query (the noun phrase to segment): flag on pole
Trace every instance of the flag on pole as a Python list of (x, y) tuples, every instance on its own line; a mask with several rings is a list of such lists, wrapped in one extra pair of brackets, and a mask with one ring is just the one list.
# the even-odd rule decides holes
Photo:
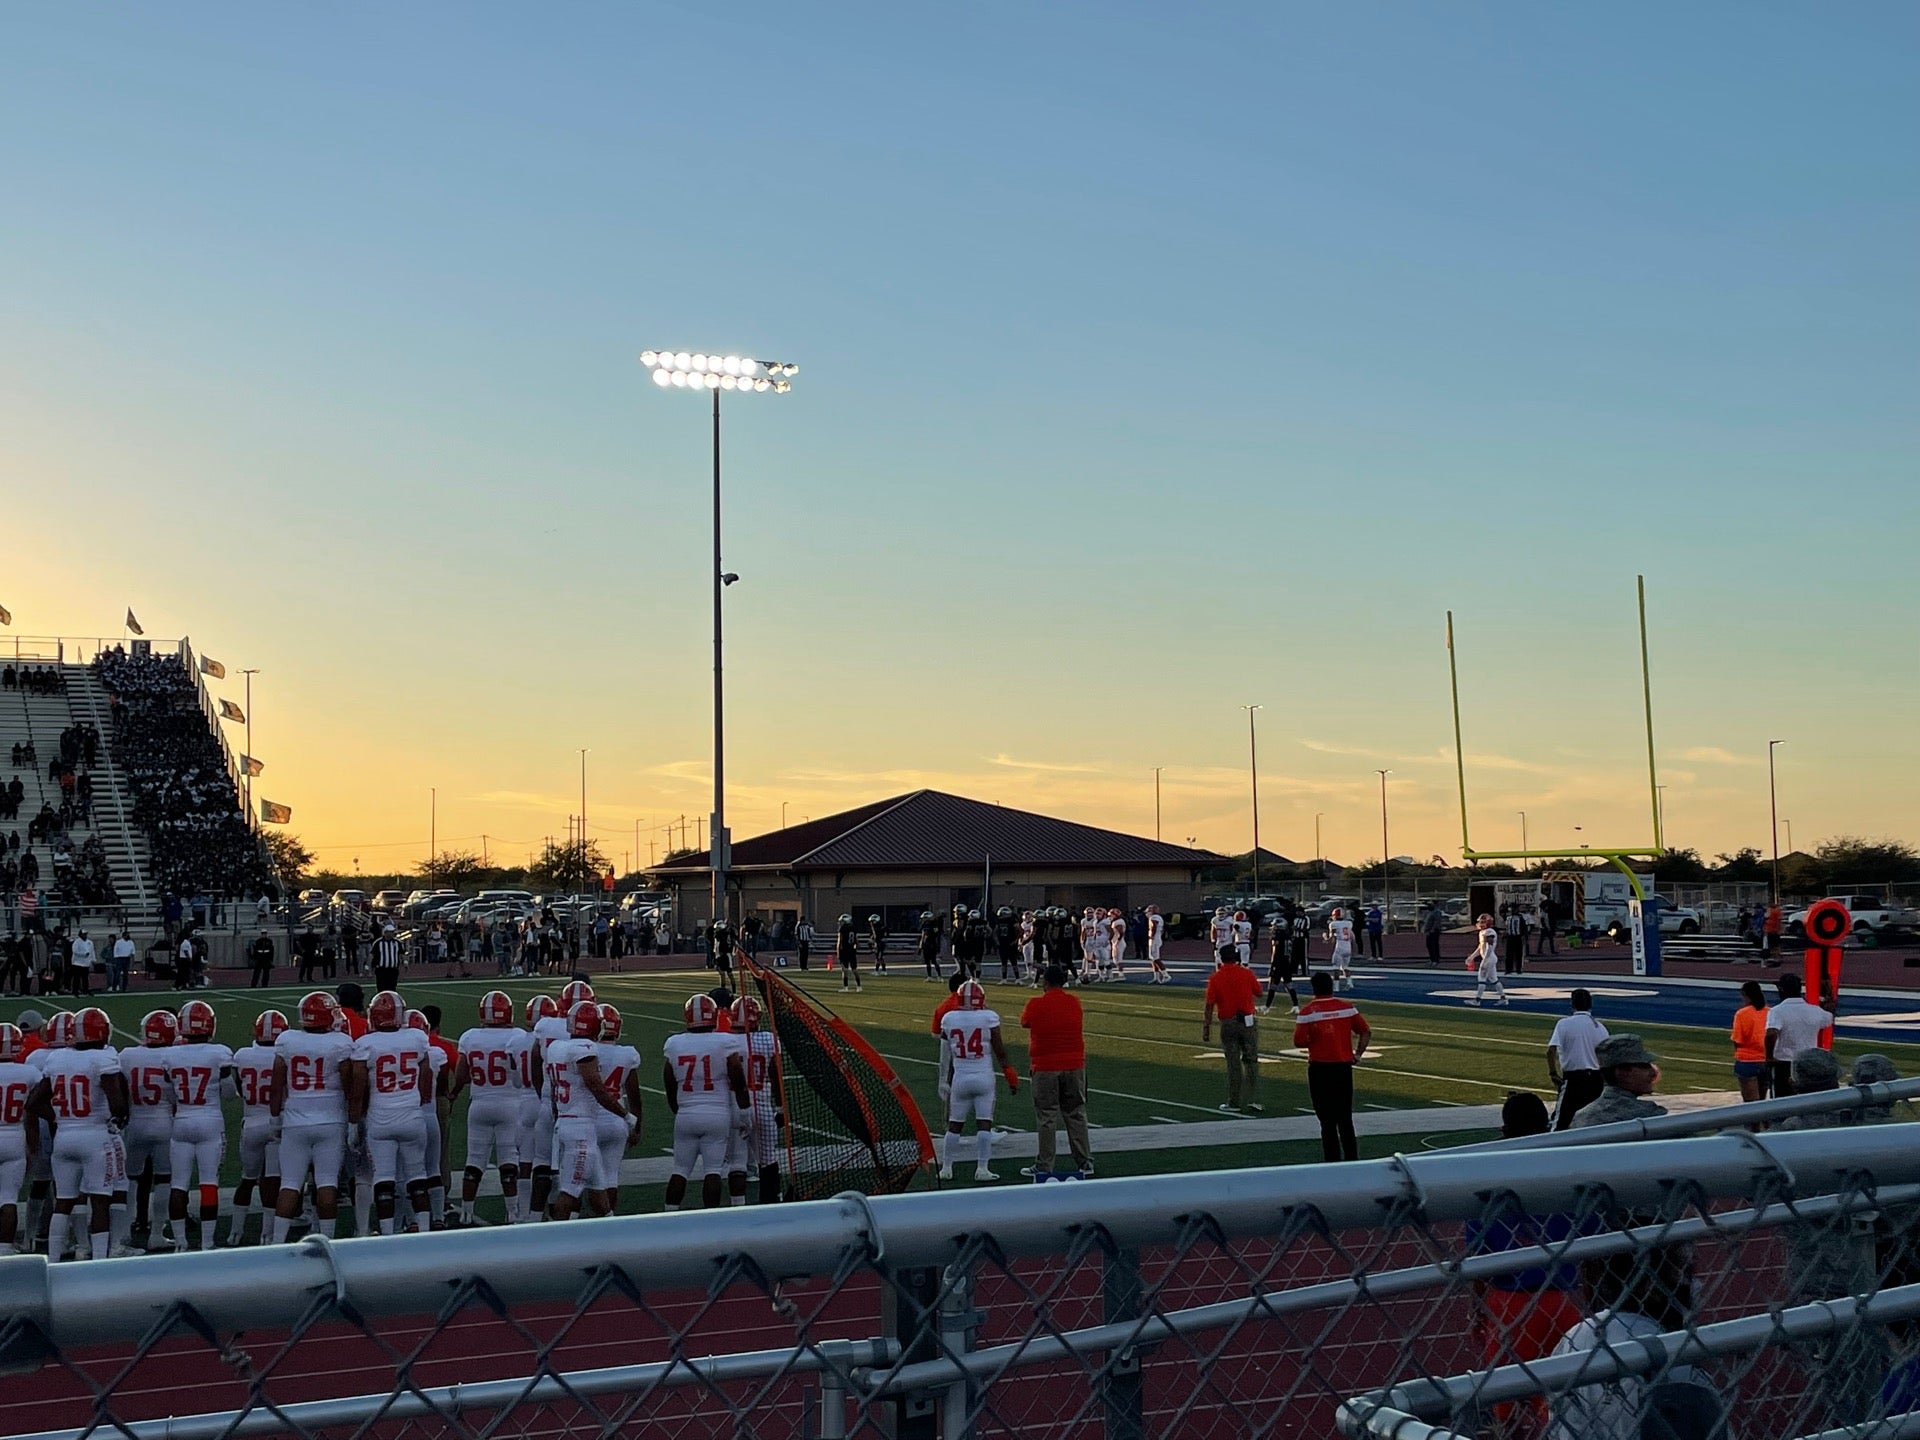
[(259, 805), (260, 818), (263, 823), (280, 825), (290, 823), (292, 812), (290, 807), (262, 799)]
[(143, 636), (144, 632), (130, 607), (127, 610), (124, 624), (126, 629), (136, 636)]
[(221, 698), (218, 702), (222, 718), (228, 720), (239, 722), (244, 722), (246, 717), (240, 706), (225, 698)]
[(4, 606), (0, 606), (0, 625), (11, 625), (11, 614)]
[(217, 679), (224, 679), (226, 675), (226, 668), (222, 663), (203, 655), (200, 659), (199, 666), (202, 674)]
[(250, 756), (242, 755), (239, 758), (240, 765), (245, 775), (251, 777), (258, 777), (263, 772), (264, 766), (262, 762)]

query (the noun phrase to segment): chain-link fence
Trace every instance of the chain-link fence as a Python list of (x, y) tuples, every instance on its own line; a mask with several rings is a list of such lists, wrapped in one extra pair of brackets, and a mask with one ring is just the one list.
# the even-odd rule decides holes
[[(1779, 1130), (1543, 1148), (1484, 1148), (1373, 1161), (823, 1202), (49, 1266), (37, 1255), (0, 1260), (0, 1435), (202, 1440), (259, 1434), (477, 1440), (497, 1436), (1058, 1437), (1415, 1437), (1876, 1436), (1916, 1433), (1884, 1419), (1914, 1408), (1920, 1124), (1875, 1124), (1885, 1093), (1847, 1090)], [(1643, 1414), (1672, 1412), (1677, 1429), (1642, 1429)]]

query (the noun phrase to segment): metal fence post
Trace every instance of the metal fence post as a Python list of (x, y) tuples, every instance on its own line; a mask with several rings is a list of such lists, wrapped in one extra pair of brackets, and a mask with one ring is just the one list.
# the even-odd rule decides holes
[(844, 1440), (847, 1434), (846, 1405), (846, 1391), (840, 1376), (830, 1368), (823, 1372), (819, 1398), (818, 1425), (816, 1433), (820, 1440)]
[[(936, 1359), (934, 1306), (939, 1292), (939, 1271), (931, 1267), (916, 1267), (892, 1271), (883, 1288), (881, 1336), (899, 1344), (902, 1365)], [(881, 1420), (894, 1440), (934, 1440), (938, 1433), (935, 1400), (929, 1392), (905, 1392), (895, 1395)]]
[[(1141, 1348), (1131, 1345), (1109, 1353), (1102, 1375), (1102, 1398), (1105, 1414), (1107, 1440), (1145, 1440)], [(1105, 1250), (1102, 1273), (1103, 1320), (1108, 1324), (1138, 1321), (1141, 1311), (1141, 1283), (1137, 1252), (1110, 1246)]]
[[(945, 1294), (939, 1309), (940, 1340), (947, 1355), (962, 1355), (973, 1349), (972, 1340), (982, 1318), (974, 1308), (975, 1262), (971, 1254), (963, 1253), (947, 1269), (943, 1278)], [(968, 1377), (946, 1386), (941, 1401), (941, 1440), (971, 1440), (974, 1435), (973, 1398), (975, 1383)]]

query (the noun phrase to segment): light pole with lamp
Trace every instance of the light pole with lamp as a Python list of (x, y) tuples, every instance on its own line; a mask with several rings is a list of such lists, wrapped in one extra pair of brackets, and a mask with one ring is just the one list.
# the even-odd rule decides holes
[(588, 748), (579, 748), (581, 767), (580, 851), (580, 871), (581, 883), (580, 894), (588, 893), (588, 877), (586, 775)]
[(1252, 873), (1253, 892), (1256, 898), (1260, 892), (1260, 852), (1258, 796), (1257, 755), (1255, 727), (1255, 713), (1263, 706), (1256, 704), (1247, 704), (1240, 707), (1247, 711), (1249, 720), (1249, 742), (1252, 831)]
[(1163, 767), (1154, 767), (1155, 797), (1155, 834), (1156, 842), (1161, 841), (1161, 775)]
[(1391, 896), (1389, 879), (1390, 853), (1388, 838), (1387, 776), (1391, 773), (1390, 769), (1379, 769), (1381, 792), (1382, 838), (1383, 854), (1382, 863), (1383, 919), (1386, 928), (1391, 929)]
[(726, 878), (729, 856), (729, 837), (725, 824), (724, 795), (723, 589), (740, 578), (722, 568), (721, 450), (721, 393), (787, 393), (799, 367), (793, 363), (764, 361), (746, 357), (646, 350), (639, 357), (658, 387), (712, 392), (712, 528), (713, 694), (713, 782), (712, 842), (710, 854), (712, 923), (721, 923), (727, 916)]
[(257, 668), (247, 668), (242, 671), (245, 681), (245, 700), (246, 720), (245, 724), (246, 752), (242, 767), (245, 785), (245, 805), (250, 825), (256, 825), (257, 821), (251, 797), (251, 785), (254, 751), (251, 736), (251, 725), (253, 713), (253, 705), (251, 699), (251, 677), (261, 671)]
[(1792, 839), (1792, 824), (1790, 819), (1783, 818), (1781, 824), (1785, 828), (1787, 840), (1787, 851), (1789, 855), (1794, 854), (1794, 847)]
[(1517, 812), (1522, 833), (1522, 843), (1521, 848), (1524, 852), (1529, 849), (1526, 812), (1522, 810)]
[(1321, 883), (1323, 890), (1325, 883), (1325, 864), (1323, 856), (1321, 822), (1325, 812), (1316, 812), (1314, 819), (1315, 829), (1315, 855)]
[(1768, 758), (1772, 859), (1770, 889), (1770, 904), (1779, 904), (1779, 824), (1777, 808), (1777, 791), (1775, 765), (1775, 748), (1785, 741), (1771, 738), (1768, 742)]

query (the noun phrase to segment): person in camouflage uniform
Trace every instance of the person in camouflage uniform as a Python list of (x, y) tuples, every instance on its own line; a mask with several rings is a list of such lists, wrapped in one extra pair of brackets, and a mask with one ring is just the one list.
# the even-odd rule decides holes
[(1604, 1088), (1599, 1098), (1577, 1111), (1570, 1128), (1586, 1128), (1628, 1120), (1643, 1119), (1666, 1114), (1666, 1109), (1651, 1097), (1659, 1078), (1656, 1055), (1648, 1050), (1637, 1034), (1625, 1033), (1610, 1036), (1594, 1048)]

